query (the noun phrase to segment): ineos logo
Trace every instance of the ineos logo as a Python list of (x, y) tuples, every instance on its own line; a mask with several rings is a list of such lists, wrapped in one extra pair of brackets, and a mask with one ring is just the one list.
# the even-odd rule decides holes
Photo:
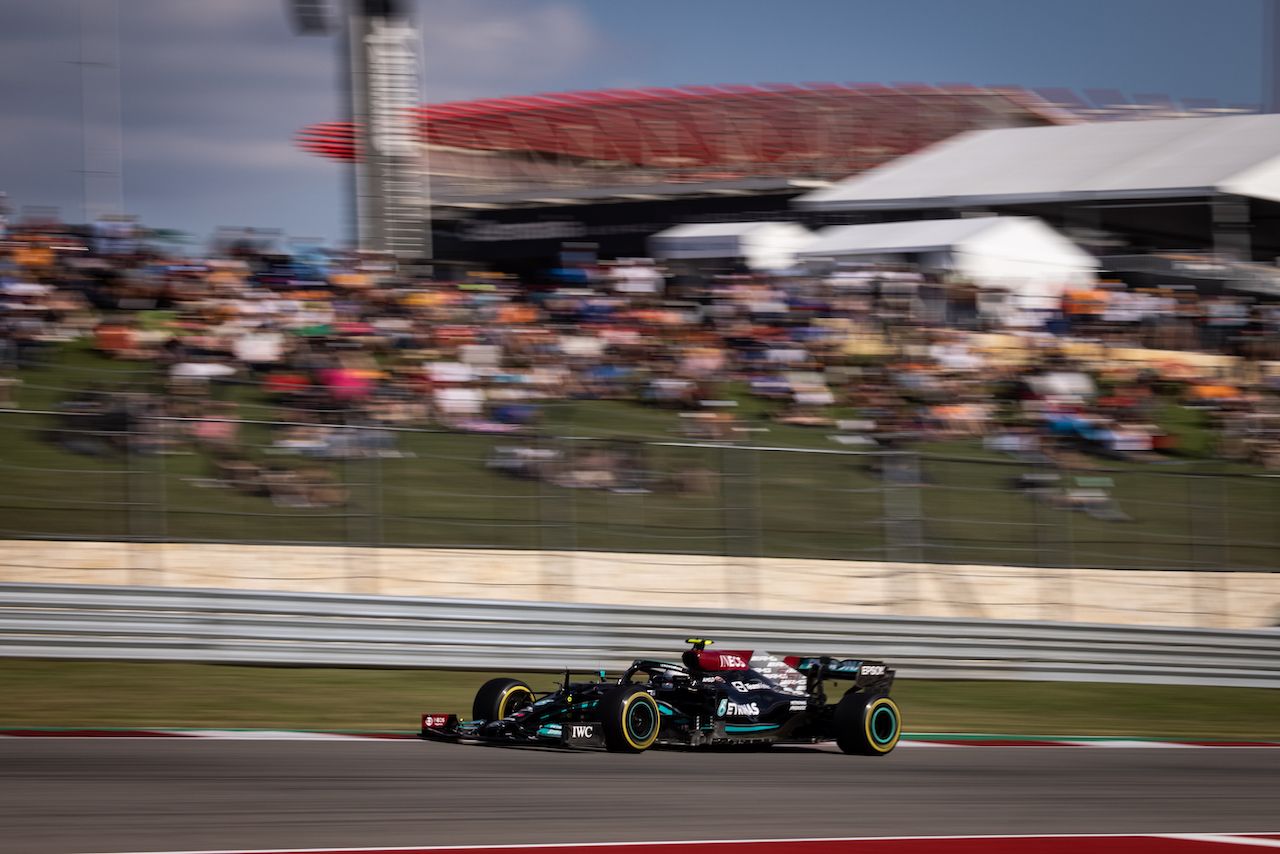
[(720, 668), (725, 670), (736, 669), (746, 669), (748, 665), (740, 656), (722, 654), (719, 656)]

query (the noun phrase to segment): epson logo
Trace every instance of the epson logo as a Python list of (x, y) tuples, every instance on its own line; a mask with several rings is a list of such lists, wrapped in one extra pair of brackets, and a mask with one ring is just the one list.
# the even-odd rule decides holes
[(588, 725), (571, 725), (571, 738), (592, 738), (594, 735), (594, 726)]
[(859, 672), (863, 675), (884, 675), (886, 671), (886, 666), (882, 664), (877, 665), (862, 665)]

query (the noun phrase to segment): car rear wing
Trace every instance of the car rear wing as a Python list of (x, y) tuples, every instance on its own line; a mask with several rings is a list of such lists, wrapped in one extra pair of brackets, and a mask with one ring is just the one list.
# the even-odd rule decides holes
[(852, 659), (835, 659), (829, 656), (789, 657), (785, 659), (787, 664), (806, 675), (808, 682), (807, 689), (809, 693), (814, 693), (821, 682), (827, 680), (853, 680), (855, 688), (870, 693), (888, 693), (896, 672), (881, 661)]

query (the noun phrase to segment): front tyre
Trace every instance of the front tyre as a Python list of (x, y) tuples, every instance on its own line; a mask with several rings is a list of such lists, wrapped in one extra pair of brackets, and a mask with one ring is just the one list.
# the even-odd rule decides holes
[(519, 680), (508, 678), (495, 678), (485, 683), (478, 691), (473, 704), (473, 720), (491, 721), (503, 719), (524, 706), (533, 703), (534, 697), (531, 687)]
[(601, 721), (607, 750), (611, 752), (639, 753), (651, 746), (657, 739), (659, 729), (660, 715), (656, 700), (640, 685), (623, 685), (609, 692), (600, 702)]
[(843, 697), (837, 707), (834, 718), (834, 731), (837, 744), (844, 753), (874, 756), (887, 754), (896, 746), (901, 734), (901, 715), (895, 703), (887, 695), (850, 693)]

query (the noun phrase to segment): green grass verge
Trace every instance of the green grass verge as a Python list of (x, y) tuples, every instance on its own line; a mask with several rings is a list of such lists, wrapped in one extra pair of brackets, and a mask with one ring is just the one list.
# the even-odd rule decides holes
[[(546, 674), (225, 666), (189, 664), (0, 659), (0, 727), (126, 727), (271, 728), (353, 731), (413, 731), (422, 711), (468, 715), (476, 688), (493, 675), (524, 677), (536, 690), (550, 690), (558, 676)], [(909, 732), (982, 732), (1033, 735), (1114, 735), (1175, 738), (1280, 739), (1280, 690), (1076, 683), (900, 680), (893, 689)]]

